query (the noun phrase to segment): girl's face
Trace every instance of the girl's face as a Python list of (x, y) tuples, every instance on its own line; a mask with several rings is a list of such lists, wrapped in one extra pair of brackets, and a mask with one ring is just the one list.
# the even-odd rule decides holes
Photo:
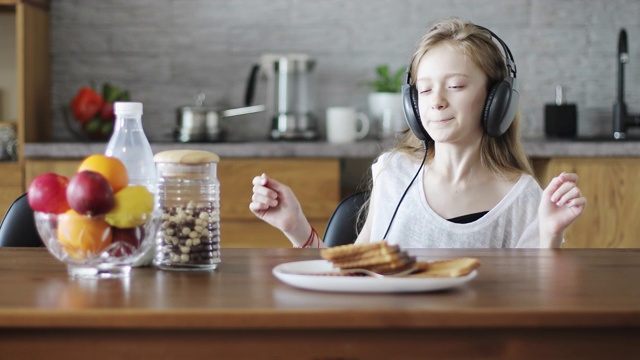
[(418, 103), (421, 120), (424, 127), (435, 142), (465, 143), (477, 141), (483, 134), (481, 119), (486, 97), (487, 76), (475, 63), (466, 57), (462, 51), (447, 43), (443, 43), (436, 46), (427, 52), (419, 63), (417, 71), (416, 88), (418, 92)]

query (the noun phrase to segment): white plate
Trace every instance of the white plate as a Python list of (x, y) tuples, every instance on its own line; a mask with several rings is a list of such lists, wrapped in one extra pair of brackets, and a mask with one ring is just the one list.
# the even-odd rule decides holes
[(364, 277), (330, 276), (312, 275), (316, 273), (338, 272), (329, 261), (321, 260), (303, 261), (284, 263), (273, 268), (272, 274), (285, 283), (298, 288), (323, 291), (344, 292), (373, 293), (414, 292), (421, 292), (441, 290), (456, 287), (473, 279), (477, 274), (476, 270), (465, 276), (449, 278), (392, 277), (382, 278)]

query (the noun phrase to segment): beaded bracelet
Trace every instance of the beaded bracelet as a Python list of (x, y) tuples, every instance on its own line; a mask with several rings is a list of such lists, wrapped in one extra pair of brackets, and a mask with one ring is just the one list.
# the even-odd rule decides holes
[[(311, 232), (306, 242), (301, 246), (297, 247), (298, 248), (311, 248), (311, 244), (312, 245), (315, 238), (317, 237), (319, 238), (317, 231), (311, 225)], [(320, 246), (319, 241), (317, 247), (319, 248)]]

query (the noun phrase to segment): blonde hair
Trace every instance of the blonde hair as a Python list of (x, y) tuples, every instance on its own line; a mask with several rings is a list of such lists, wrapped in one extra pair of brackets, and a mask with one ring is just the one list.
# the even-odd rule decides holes
[[(492, 35), (486, 30), (457, 18), (448, 18), (435, 23), (419, 42), (416, 49), (411, 58), (410, 69), (411, 78), (415, 80), (419, 63), (428, 51), (436, 46), (445, 42), (460, 50), (480, 68), (487, 75), (487, 94), (495, 83), (508, 76), (506, 64), (500, 48), (492, 39)], [(524, 151), (519, 134), (521, 113), (517, 112), (511, 125), (503, 135), (495, 138), (483, 132), (480, 148), (481, 154), (481, 164), (493, 172), (504, 176), (515, 173), (525, 173), (533, 176), (532, 167)], [(420, 161), (424, 155), (423, 143), (408, 129), (395, 149), (396, 150)], [(433, 158), (435, 152), (433, 140), (428, 140), (428, 148), (427, 161)]]

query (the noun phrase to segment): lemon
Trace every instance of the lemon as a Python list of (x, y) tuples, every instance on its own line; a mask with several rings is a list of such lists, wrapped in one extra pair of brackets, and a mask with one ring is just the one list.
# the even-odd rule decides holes
[(144, 186), (138, 185), (132, 185), (124, 188), (116, 193), (114, 197), (115, 204), (112, 210), (106, 214), (105, 219), (110, 225), (119, 228), (132, 228), (143, 224), (148, 220), (149, 216), (153, 210), (154, 201), (153, 194), (147, 190)]

